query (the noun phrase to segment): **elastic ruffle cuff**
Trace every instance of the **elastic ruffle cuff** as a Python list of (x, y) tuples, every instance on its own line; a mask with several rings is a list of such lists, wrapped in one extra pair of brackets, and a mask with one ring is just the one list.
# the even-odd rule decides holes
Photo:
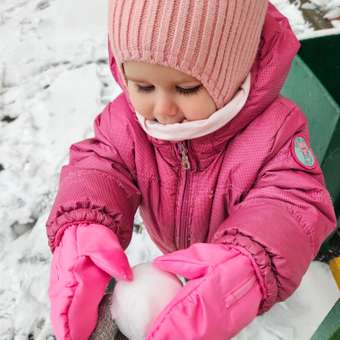
[(77, 224), (89, 225), (90, 224), (100, 224), (109, 228), (118, 235), (119, 229), (119, 225), (117, 218), (119, 219), (118, 214), (108, 212), (106, 208), (95, 205), (88, 200), (85, 201), (77, 202), (68, 206), (60, 206), (57, 211), (55, 218), (47, 223), (48, 244), (52, 251), (58, 246), (64, 232), (69, 226)]

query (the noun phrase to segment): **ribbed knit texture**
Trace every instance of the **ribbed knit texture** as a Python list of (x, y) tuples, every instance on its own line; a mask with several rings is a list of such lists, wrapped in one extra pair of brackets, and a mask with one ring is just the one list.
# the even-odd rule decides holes
[(158, 64), (171, 67), (199, 79), (212, 97), (218, 109), (225, 105), (233, 96), (248, 74), (254, 61), (258, 47), (269, 0), (109, 0), (109, 14), (108, 27), (111, 46), (125, 85), (124, 73), (121, 65), (124, 61), (133, 60)]

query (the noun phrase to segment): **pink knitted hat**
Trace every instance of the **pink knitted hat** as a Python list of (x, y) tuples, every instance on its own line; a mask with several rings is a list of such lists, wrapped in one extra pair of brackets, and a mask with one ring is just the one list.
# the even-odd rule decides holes
[(163, 65), (173, 68), (190, 75), (200, 80), (213, 99), (218, 109), (224, 106), (234, 95), (247, 76), (255, 59), (268, 5), (268, 0), (109, 0), (109, 18), (108, 23), (110, 44), (125, 86), (127, 86), (122, 65), (124, 61), (132, 60)]

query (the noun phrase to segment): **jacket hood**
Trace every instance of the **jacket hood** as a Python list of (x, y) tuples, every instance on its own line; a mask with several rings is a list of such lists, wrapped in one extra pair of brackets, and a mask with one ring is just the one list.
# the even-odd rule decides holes
[[(271, 3), (269, 3), (258, 50), (255, 60), (251, 69), (251, 87), (248, 98), (243, 108), (234, 119), (230, 121), (227, 125), (210, 134), (209, 137), (218, 140), (224, 139), (224, 142), (236, 134), (259, 115), (278, 97), (289, 72), (292, 61), (296, 55), (300, 47), (300, 43), (291, 28), (287, 18), (280, 13)], [(121, 78), (120, 73), (111, 49), (109, 39), (108, 40), (108, 49), (110, 69), (114, 78), (122, 89), (128, 105), (132, 112), (135, 112), (134, 108), (129, 99), (128, 91)], [(159, 140), (153, 137), (147, 136), (154, 144), (174, 143), (172, 142)], [(205, 142), (205, 136), (194, 139), (196, 143)]]

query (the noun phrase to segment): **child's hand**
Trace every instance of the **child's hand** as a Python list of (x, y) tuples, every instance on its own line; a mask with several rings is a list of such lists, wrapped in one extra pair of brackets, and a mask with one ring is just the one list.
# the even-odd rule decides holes
[(236, 334), (252, 320), (257, 314), (262, 297), (260, 289), (252, 263), (248, 256), (236, 249), (220, 244), (197, 243), (186, 249), (162, 256), (154, 260), (154, 265), (162, 270), (183, 276), (190, 280), (179, 292), (154, 321), (148, 333), (147, 340), (155, 339), (163, 340), (178, 339), (187, 340), (191, 339), (222, 340), (229, 339)]
[(72, 226), (67, 228), (59, 244), (53, 253), (49, 286), (49, 296), (51, 303), (51, 315), (52, 325), (58, 340), (87, 340), (94, 329), (97, 321), (97, 310), (111, 277), (123, 280), (131, 280), (133, 275), (126, 256), (115, 234), (107, 227), (97, 224)]

